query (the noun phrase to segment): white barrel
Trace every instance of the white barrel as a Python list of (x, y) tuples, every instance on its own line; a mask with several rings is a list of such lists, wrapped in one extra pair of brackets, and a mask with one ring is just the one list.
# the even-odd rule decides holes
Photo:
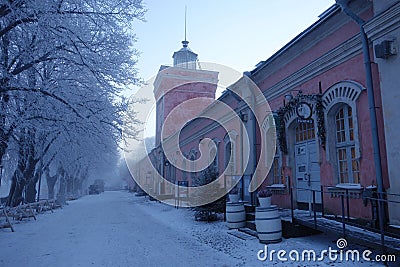
[(230, 202), (226, 203), (226, 219), (228, 228), (234, 229), (235, 228), (241, 228), (245, 226), (246, 220), (244, 205), (243, 203), (233, 203)]
[(255, 222), (258, 235), (260, 242), (265, 244), (276, 243), (281, 242), (282, 238), (282, 228), (281, 219), (276, 205), (272, 205), (269, 207), (256, 207)]

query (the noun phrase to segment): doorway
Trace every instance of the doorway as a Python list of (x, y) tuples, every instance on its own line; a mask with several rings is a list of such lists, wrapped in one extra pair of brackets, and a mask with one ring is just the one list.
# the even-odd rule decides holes
[(306, 123), (303, 122), (298, 124), (295, 130), (295, 175), (297, 184), (296, 195), (298, 206), (299, 208), (312, 210), (313, 196), (312, 190), (315, 190), (315, 204), (321, 204), (321, 195), (318, 191), (321, 189), (320, 172), (320, 167), (318, 159), (317, 144), (315, 137), (314, 122)]

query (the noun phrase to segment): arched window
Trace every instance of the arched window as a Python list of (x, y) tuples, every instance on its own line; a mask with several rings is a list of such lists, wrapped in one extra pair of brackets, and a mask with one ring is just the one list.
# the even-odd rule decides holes
[[(187, 179), (187, 174), (186, 167), (187, 169), (186, 162), (187, 161), (183, 160), (182, 167), (183, 168), (182, 173), (182, 179), (183, 181), (187, 181), (188, 177)], [(188, 158), (186, 157), (188, 156), (184, 155), (185, 158)]]
[(218, 169), (218, 165), (217, 150), (214, 148), (212, 148), (210, 152), (210, 158), (209, 156), (210, 160), (209, 165), (216, 169), (217, 171)]
[(237, 134), (235, 131), (231, 131), (224, 137), (225, 149), (224, 155), (225, 161), (225, 166), (227, 173), (231, 175), (236, 174), (236, 168), (237, 164), (236, 160), (236, 142)]
[(360, 95), (365, 89), (358, 83), (351, 81), (342, 81), (332, 86), (326, 91), (322, 97), (322, 102), (326, 112), (325, 114), (326, 128), (331, 129), (326, 132), (326, 158), (335, 168), (336, 183), (360, 183), (360, 171), (359, 162), (361, 155), (358, 127), (357, 107), (356, 103)]
[(232, 174), (232, 161), (230, 161), (231, 157), (232, 149), (232, 144), (230, 141), (225, 144), (225, 167), (227, 171), (228, 174)]
[[(218, 150), (219, 141), (215, 139), (211, 140), (208, 146), (209, 148), (209, 166), (210, 166), (214, 167), (216, 171), (219, 171), (219, 167), (218, 163), (219, 159)], [(214, 146), (215, 144), (215, 148)]]
[(196, 162), (195, 164), (196, 157), (196, 153), (193, 149), (191, 152), (190, 159), (191, 163), (190, 164), (190, 176), (192, 180), (193, 182), (193, 180), (196, 176)]
[(270, 184), (283, 184), (284, 182), (282, 170), (282, 161), (281, 152), (279, 151), (278, 144), (276, 140), (276, 136), (275, 119), (273, 114), (269, 114), (265, 119), (262, 125), (264, 142), (265, 156), (265, 163), (266, 167), (271, 166), (269, 170), (268, 177)]
[(354, 126), (353, 113), (352, 108), (348, 105), (344, 105), (338, 109), (335, 115), (335, 130), (336, 142), (335, 144), (336, 148), (337, 160), (339, 183), (359, 183), (359, 163), (356, 154), (355, 142), (354, 133)]
[(274, 158), (269, 174), (269, 177), (272, 182), (272, 184), (283, 184), (283, 176), (280, 165), (281, 165), (280, 160), (279, 154), (277, 154)]

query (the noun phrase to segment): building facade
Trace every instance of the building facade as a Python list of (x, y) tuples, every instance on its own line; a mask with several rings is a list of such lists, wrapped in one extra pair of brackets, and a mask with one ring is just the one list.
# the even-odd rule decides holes
[[(179, 147), (184, 157), (194, 162), (200, 155), (200, 149), (209, 156), (209, 162), (228, 178), (229, 183), (237, 181), (242, 200), (257, 206), (255, 194), (248, 191), (252, 178), (266, 179), (262, 186), (270, 188), (274, 193), (272, 202), (283, 208), (290, 208), (292, 200), (297, 209), (323, 210), (326, 214), (341, 215), (341, 196), (345, 191), (350, 197), (350, 213), (352, 217), (369, 220), (377, 218), (376, 207), (367, 197), (376, 194), (377, 186), (372, 137), (373, 133), (368, 100), (366, 75), (362, 42), (359, 25), (343, 12), (338, 5), (334, 5), (319, 16), (319, 20), (297, 36), (267, 60), (261, 62), (221, 95), (217, 100), (231, 107), (240, 119), (240, 126), (230, 121), (229, 114), (220, 110), (210, 101), (188, 110), (187, 114), (219, 114), (219, 118), (227, 122), (228, 127), (222, 128), (217, 122), (204, 118), (192, 119), (178, 134), (176, 129), (167, 129), (163, 138), (160, 132), (161, 126), (174, 107), (189, 99), (204, 96), (213, 100), (218, 73), (194, 69), (187, 62), (193, 62), (194, 53), (182, 60), (173, 60), (181, 63), (181, 69), (167, 71), (162, 67), (155, 83), (155, 94), (157, 101), (157, 120), (156, 147), (151, 154), (153, 164), (161, 175), (172, 182), (187, 181), (189, 187), (197, 172), (191, 172), (189, 166), (183, 171), (175, 167), (177, 162), (165, 162), (165, 154), (172, 136), (179, 134)], [(399, 201), (400, 183), (398, 178), (399, 142), (396, 134), (400, 125), (397, 103), (399, 92), (396, 87), (400, 65), (397, 53), (400, 30), (400, 1), (373, 1), (355, 0), (349, 2), (349, 9), (366, 22), (363, 26), (369, 40), (369, 52), (373, 60), (371, 64), (379, 147), (378, 155), (381, 163), (383, 188), (387, 199)], [(386, 205), (385, 215), (391, 224), (400, 224), (400, 205), (393, 202)], [(270, 105), (270, 111), (260, 105), (260, 96), (252, 94), (248, 87), (248, 78), (258, 87)], [(271, 150), (269, 133), (272, 129), (276, 135), (276, 151), (271, 158), (265, 149)], [(185, 75), (193, 75), (195, 83), (179, 85), (178, 80), (185, 81)], [(166, 194), (168, 190), (153, 180), (159, 194)], [(260, 177), (260, 166), (269, 170), (267, 177)], [(182, 120), (190, 117), (183, 113)], [(146, 168), (144, 163), (138, 168)], [(164, 140), (165, 148), (160, 146)], [(294, 189), (291, 196), (289, 188)], [(202, 142), (206, 137), (209, 142)]]
[[(400, 35), (400, 1), (390, 0), (388, 1), (373, 1), (374, 12), (374, 16), (366, 25), (366, 32), (374, 48), (373, 59), (379, 70), (383, 119), (384, 126), (383, 130), (386, 138), (385, 146), (388, 172), (389, 186), (387, 191), (388, 195), (388, 200), (400, 202), (400, 198), (398, 195), (400, 192), (400, 181), (397, 177), (400, 172), (400, 165), (398, 164), (400, 156), (400, 143), (397, 137), (400, 127), (400, 112), (397, 106), (400, 98), (400, 93), (397, 86), (400, 82), (400, 78), (398, 74), (400, 70), (400, 59), (398, 54)], [(389, 222), (395, 224), (400, 225), (400, 203), (389, 202), (388, 206), (389, 212)]]

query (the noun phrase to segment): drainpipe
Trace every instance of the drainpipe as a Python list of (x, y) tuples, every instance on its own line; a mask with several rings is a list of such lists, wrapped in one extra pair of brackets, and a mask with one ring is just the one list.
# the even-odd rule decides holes
[[(257, 164), (257, 141), (256, 136), (257, 138), (256, 130), (257, 120), (254, 112), (250, 109), (251, 114), (252, 112), (253, 126), (253, 143), (254, 141), (253, 148), (254, 148), (253, 155), (253, 176), (257, 175), (256, 174)], [(256, 204), (255, 192), (252, 192), (252, 193), (251, 197), (254, 204)], [(254, 106), (255, 108), (255, 103), (256, 101), (254, 98)], [(254, 179), (254, 177), (251, 178)]]
[[(341, 7), (342, 11), (357, 23), (360, 27), (360, 34), (362, 41), (363, 54), (364, 58), (364, 63), (366, 75), (366, 82), (371, 125), (372, 137), (374, 160), (376, 172), (376, 177), (378, 193), (378, 200), (383, 199), (383, 194), (384, 190), (383, 185), (382, 170), (380, 154), (379, 140), (377, 124), (377, 119), (376, 115), (374, 94), (372, 77), (371, 64), (369, 49), (368, 39), (364, 29), (365, 21), (358, 16), (354, 13), (348, 8), (348, 0), (336, 0), (336, 3)], [(383, 206), (381, 201), (379, 201), (379, 218), (380, 230), (383, 234), (383, 227), (385, 220), (384, 215), (384, 211)], [(382, 245), (384, 241), (382, 234), (381, 239)]]
[[(242, 189), (240, 193), (242, 198), (243, 201), (244, 199), (244, 192), (245, 188), (244, 183), (245, 178), (244, 177), (245, 172), (244, 167), (244, 160), (243, 153), (239, 153), (240, 157), (240, 173), (242, 176), (241, 181)], [(243, 152), (244, 151), (243, 144), (244, 146), (243, 133), (243, 122), (244, 124), (243, 117), (243, 113), (244, 112), (240, 111), (240, 120), (241, 118), (240, 127), (240, 148)]]

